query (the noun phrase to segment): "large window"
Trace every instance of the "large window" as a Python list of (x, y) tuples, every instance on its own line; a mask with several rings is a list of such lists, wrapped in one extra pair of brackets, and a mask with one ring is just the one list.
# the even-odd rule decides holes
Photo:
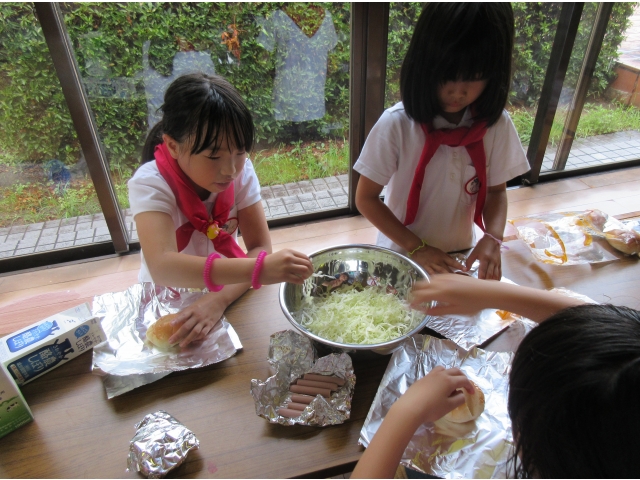
[[(603, 11), (599, 3), (586, 3), (584, 6), (553, 123), (542, 166), (541, 174), (567, 170), (577, 170), (628, 161), (640, 158), (640, 115), (638, 102), (633, 103), (631, 98), (640, 65), (633, 56), (624, 57), (625, 47), (622, 43), (629, 34), (633, 35), (640, 27), (640, 15), (634, 13), (637, 3), (622, 2), (612, 4), (611, 14)], [(626, 46), (629, 51), (637, 51), (640, 47), (637, 43)]]
[(111, 238), (88, 172), (87, 164), (80, 148), (68, 108), (32, 3), (0, 3), (0, 14), (2, 25), (0, 29), (0, 145), (0, 259), (19, 257), (55, 250), (63, 250), (95, 243), (110, 242)]
[[(163, 94), (170, 82), (185, 72), (200, 71), (225, 76), (242, 94), (255, 118), (257, 142), (251, 156), (261, 183), (264, 210), (271, 226), (355, 212), (353, 187), (358, 179), (350, 171), (369, 129), (384, 109), (399, 101), (398, 79), (401, 64), (423, 3), (210, 2), (186, 3), (14, 3), (0, 3), (0, 193), (0, 272), (128, 250), (137, 240), (135, 224), (130, 215), (126, 183), (138, 166), (147, 131), (160, 119)], [(640, 59), (640, 42), (623, 44), (640, 30), (637, 3), (513, 2), (516, 25), (513, 80), (508, 107), (536, 175), (514, 181), (531, 183), (596, 166), (604, 169), (638, 160), (640, 140), (640, 63), (633, 63), (634, 51)]]

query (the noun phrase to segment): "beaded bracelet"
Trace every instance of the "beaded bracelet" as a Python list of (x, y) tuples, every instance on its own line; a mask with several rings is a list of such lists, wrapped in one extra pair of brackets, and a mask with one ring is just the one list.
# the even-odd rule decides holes
[(424, 239), (421, 239), (422, 244), (411, 251), (407, 253), (409, 254), (407, 255), (411, 256), (416, 252), (422, 248), (429, 245), (428, 244)]
[(206, 260), (203, 272), (203, 277), (205, 285), (209, 291), (213, 292), (217, 292), (223, 289), (223, 285), (216, 285), (212, 282), (211, 275), (211, 271), (213, 263), (215, 259), (220, 258), (219, 254), (214, 252), (209, 255)]
[(256, 261), (252, 274), (251, 283), (252, 288), (257, 290), (262, 286), (259, 282), (259, 277), (261, 273), (264, 264), (264, 260), (267, 254), (266, 250), (262, 250), (258, 255)]

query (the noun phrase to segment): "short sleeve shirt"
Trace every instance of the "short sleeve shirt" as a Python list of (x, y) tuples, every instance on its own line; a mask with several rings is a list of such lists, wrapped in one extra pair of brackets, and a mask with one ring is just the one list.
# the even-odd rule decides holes
[[(155, 211), (166, 213), (171, 216), (176, 230), (188, 221), (186, 217), (178, 208), (175, 197), (170, 187), (160, 173), (154, 160), (141, 165), (128, 183), (130, 207), (133, 217), (142, 212)], [(234, 189), (235, 201), (229, 215), (229, 225), (237, 225), (237, 212), (261, 201), (260, 186), (251, 161), (246, 159), (244, 167), (240, 175), (234, 180)], [(216, 251), (212, 242), (202, 232), (194, 231), (188, 245), (181, 253), (205, 257)], [(139, 282), (153, 282), (144, 258), (144, 252), (141, 251), (141, 267), (139, 275)], [(218, 193), (212, 193), (204, 202), (207, 211), (211, 211), (217, 197)], [(234, 239), (237, 235), (235, 227), (233, 233)]]
[[(408, 228), (430, 245), (447, 252), (469, 249), (475, 245), (473, 222), (477, 193), (472, 185), (476, 172), (466, 148), (441, 145), (427, 166), (416, 219)], [(412, 180), (424, 146), (426, 138), (419, 124), (408, 117), (401, 102), (385, 111), (370, 132), (354, 169), (374, 182), (387, 187), (385, 203), (399, 220), (403, 221), (406, 214), (406, 205)], [(487, 185), (492, 186), (501, 184), (529, 170), (529, 164), (513, 123), (505, 109), (497, 122), (488, 129), (483, 139), (487, 162)], [(439, 115), (434, 121), (434, 128), (453, 128), (473, 124), (468, 109), (459, 125), (452, 125)], [(379, 231), (376, 244), (404, 253), (403, 249)]]

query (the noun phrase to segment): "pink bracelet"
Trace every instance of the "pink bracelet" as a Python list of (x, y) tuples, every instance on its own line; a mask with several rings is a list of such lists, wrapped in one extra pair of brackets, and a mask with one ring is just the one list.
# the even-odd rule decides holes
[(259, 282), (259, 277), (261, 273), (264, 264), (264, 260), (267, 254), (266, 250), (262, 250), (258, 255), (256, 261), (252, 274), (251, 285), (253, 289), (258, 289), (262, 286)]
[(203, 277), (205, 285), (209, 291), (213, 292), (217, 292), (223, 289), (223, 285), (216, 285), (212, 282), (211, 277), (211, 271), (213, 263), (215, 259), (220, 258), (219, 254), (214, 252), (209, 255), (206, 260), (203, 272)]
[(502, 240), (500, 240), (494, 236), (489, 233), (485, 232), (484, 235), (487, 236), (497, 242), (501, 249), (509, 250), (508, 249), (508, 247), (504, 245)]

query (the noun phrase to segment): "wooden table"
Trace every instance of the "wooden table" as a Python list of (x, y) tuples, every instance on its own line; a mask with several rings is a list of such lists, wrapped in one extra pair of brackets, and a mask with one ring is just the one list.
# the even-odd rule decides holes
[[(342, 425), (323, 428), (272, 425), (255, 414), (254, 403), (249, 391), (251, 379), (267, 379), (269, 372), (266, 358), (270, 334), (290, 327), (281, 311), (278, 301), (278, 286), (266, 286), (259, 290), (248, 292), (228, 310), (227, 317), (239, 335), (244, 349), (234, 357), (220, 364), (185, 372), (179, 372), (107, 401), (100, 377), (90, 374), (91, 354), (85, 354), (41, 377), (23, 388), (23, 393), (35, 416), (35, 421), (0, 439), (0, 476), (4, 478), (105, 478), (138, 477), (137, 473), (125, 472), (129, 443), (135, 432), (134, 425), (147, 414), (160, 409), (167, 411), (195, 433), (200, 442), (200, 450), (192, 451), (183, 465), (171, 473), (169, 477), (228, 478), (280, 478), (302, 476), (323, 478), (351, 471), (363, 449), (357, 444), (360, 431), (388, 362), (389, 356), (354, 357), (356, 382), (351, 419)], [(504, 275), (515, 283), (541, 288), (564, 287), (602, 302), (608, 302), (640, 309), (640, 263), (636, 256), (605, 264), (561, 267), (539, 264), (520, 240), (507, 243), (510, 249), (503, 254)], [(494, 343), (497, 350), (502, 348), (499, 337)]]

